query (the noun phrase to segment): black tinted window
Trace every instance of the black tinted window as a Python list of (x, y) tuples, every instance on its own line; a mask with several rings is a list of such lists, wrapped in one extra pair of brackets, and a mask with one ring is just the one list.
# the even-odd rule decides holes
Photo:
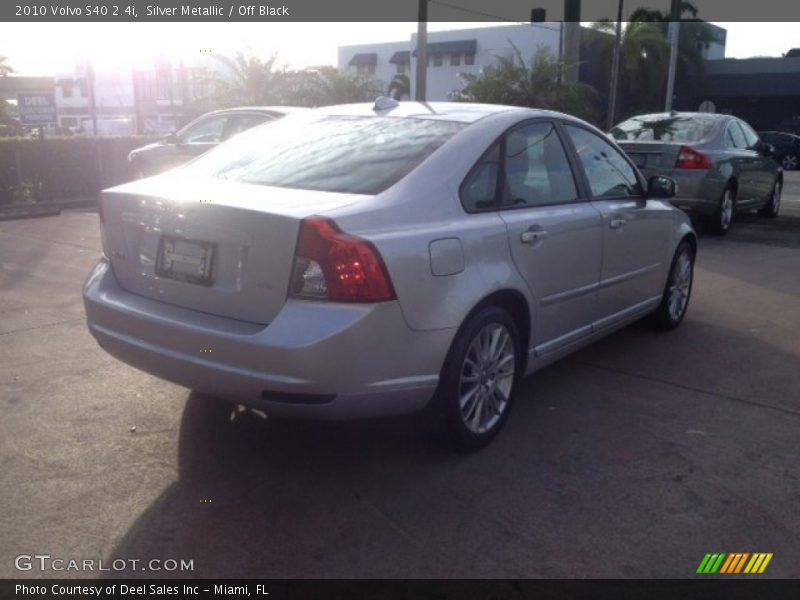
[(308, 117), (286, 117), (267, 127), (247, 131), (188, 165), (185, 169), (202, 175), (244, 182), (281, 187), (349, 193), (376, 194), (393, 185), (466, 125), (462, 123), (416, 118), (321, 116)]

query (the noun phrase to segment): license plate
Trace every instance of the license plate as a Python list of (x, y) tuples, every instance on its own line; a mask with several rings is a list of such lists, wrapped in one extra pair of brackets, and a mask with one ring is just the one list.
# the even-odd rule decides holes
[(211, 243), (167, 236), (162, 236), (159, 243), (155, 272), (159, 276), (199, 285), (208, 286), (212, 285), (215, 244)]
[(647, 154), (633, 154), (629, 154), (629, 156), (634, 163), (637, 167), (641, 168), (645, 167), (647, 160)]

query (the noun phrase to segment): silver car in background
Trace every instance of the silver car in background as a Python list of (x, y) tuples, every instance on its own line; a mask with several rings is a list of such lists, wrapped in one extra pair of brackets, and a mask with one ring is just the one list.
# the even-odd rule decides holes
[(375, 105), (349, 105), (315, 110), (246, 132), (181, 169), (104, 191), (101, 200), (104, 257), (90, 275), (83, 290), (89, 330), (109, 353), (140, 369), (195, 390), (289, 417), (338, 419), (407, 413), (430, 407), (462, 449), (486, 445), (505, 421), (522, 377), (648, 314), (663, 329), (676, 328), (685, 315), (691, 291), (696, 239), (687, 216), (669, 204), (675, 182), (660, 176), (646, 182), (622, 151), (599, 130), (566, 114), (491, 105), (399, 103), (385, 99)]
[(672, 112), (637, 116), (622, 122), (611, 130), (611, 134), (645, 176), (666, 175), (675, 180), (678, 188), (673, 204), (704, 220), (711, 231), (719, 235), (727, 234), (737, 213), (756, 210), (764, 217), (775, 217), (779, 214), (783, 181), (783, 170), (772, 158), (774, 148), (761, 141), (755, 131), (745, 122), (733, 116), (720, 114)]

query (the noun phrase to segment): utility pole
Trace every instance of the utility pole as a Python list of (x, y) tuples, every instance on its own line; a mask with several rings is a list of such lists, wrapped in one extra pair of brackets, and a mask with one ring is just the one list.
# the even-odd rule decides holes
[(580, 48), (580, 36), (581, 38), (580, 26), (581, 0), (564, 0), (564, 22), (562, 26), (564, 29), (563, 42), (564, 46), (563, 57), (563, 81), (566, 83), (576, 83), (579, 78)]
[(97, 114), (95, 90), (95, 75), (93, 66), (90, 60), (86, 64), (87, 76), (88, 92), (89, 110), (93, 128), (93, 136), (97, 137), (98, 132), (97, 125)]
[(427, 18), (428, 0), (418, 0), (418, 26), (416, 56), (415, 100), (419, 102), (426, 102), (427, 67), (428, 58), (427, 53)]
[(679, 48), (680, 28), (680, 0), (671, 0), (670, 20), (669, 22), (668, 35), (670, 47), (670, 56), (665, 105), (665, 112), (671, 111), (672, 109)]
[(608, 114), (607, 117), (607, 131), (612, 128), (616, 119), (616, 105), (618, 88), (619, 68), (622, 36), (623, 0), (618, 0), (618, 8), (615, 35), (615, 43), (612, 62), (611, 80), (610, 84)]

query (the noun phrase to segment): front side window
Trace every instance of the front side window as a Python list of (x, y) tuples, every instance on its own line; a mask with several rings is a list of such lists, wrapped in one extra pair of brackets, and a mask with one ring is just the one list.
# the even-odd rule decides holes
[(397, 182), (464, 127), (464, 123), (421, 118), (298, 115), (285, 117), (267, 127), (257, 127), (241, 134), (186, 166), (186, 170), (198, 175), (249, 183), (289, 188), (360, 194), (377, 194)]
[(264, 122), (272, 119), (268, 115), (254, 114), (242, 114), (238, 115), (232, 115), (228, 120), (224, 128), (223, 135), (223, 139), (226, 140), (238, 134)]
[(566, 125), (567, 130), (586, 173), (593, 197), (630, 197), (642, 195), (642, 189), (634, 169), (617, 149), (601, 137), (581, 127)]
[(554, 125), (548, 122), (541, 122), (522, 126), (508, 133), (505, 140), (504, 169), (501, 202), (501, 207), (537, 206), (570, 202), (579, 198), (572, 172), (564, 150)]
[(217, 116), (208, 118), (188, 127), (178, 135), (181, 143), (188, 144), (197, 144), (218, 143), (222, 140), (223, 132), (227, 118), (226, 116)]

